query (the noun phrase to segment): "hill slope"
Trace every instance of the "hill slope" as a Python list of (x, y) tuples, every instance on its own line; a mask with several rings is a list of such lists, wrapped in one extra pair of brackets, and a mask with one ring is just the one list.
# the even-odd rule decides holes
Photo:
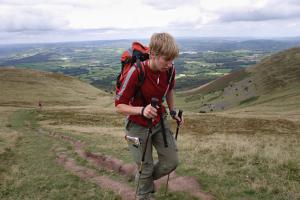
[(264, 59), (257, 65), (248, 69), (248, 71), (254, 75), (255, 81), (259, 86), (258, 89), (260, 94), (267, 92), (272, 92), (273, 90), (288, 87), (291, 85), (300, 83), (300, 47), (298, 48), (294, 48), (275, 54), (274, 55)]
[(106, 93), (96, 88), (73, 77), (65, 76), (61, 74), (37, 71), (26, 69), (0, 68), (0, 105), (23, 106), (36, 106), (39, 101), (47, 105), (71, 105), (75, 106), (82, 105), (87, 105), (102, 97), (107, 95)]
[(299, 119), (300, 109), (300, 47), (298, 48), (294, 48), (275, 54), (264, 59), (258, 64), (252, 67), (235, 72), (220, 78), (196, 89), (190, 90), (178, 95), (179, 96), (185, 96), (180, 98), (183, 102), (182, 106), (190, 110), (196, 110), (199, 112), (209, 112), (227, 110), (230, 112), (242, 111), (259, 115), (260, 114), (275, 115), (279, 113), (284, 114), (292, 115)]

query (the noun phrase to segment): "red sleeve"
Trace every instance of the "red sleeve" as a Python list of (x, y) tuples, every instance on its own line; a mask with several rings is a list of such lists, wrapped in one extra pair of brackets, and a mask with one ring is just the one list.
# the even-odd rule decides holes
[(130, 101), (134, 95), (135, 91), (135, 89), (138, 79), (138, 73), (136, 69), (136, 67), (132, 66), (131, 69), (130, 69), (122, 82), (122, 84), (119, 91), (116, 91), (115, 102), (115, 106), (117, 106), (119, 104), (127, 104), (127, 106), (130, 102)]

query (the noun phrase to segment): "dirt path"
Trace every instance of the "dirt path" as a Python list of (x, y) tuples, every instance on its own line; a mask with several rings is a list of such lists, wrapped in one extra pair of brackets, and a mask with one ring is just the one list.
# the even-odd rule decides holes
[[(50, 136), (59, 139), (70, 142), (73, 146), (77, 154), (82, 158), (88, 161), (92, 165), (98, 168), (102, 168), (109, 171), (113, 171), (132, 180), (134, 178), (137, 168), (135, 164), (129, 164), (115, 158), (98, 153), (88, 152), (84, 150), (84, 143), (76, 140), (71, 137), (51, 133)], [(59, 154), (58, 157), (59, 163), (63, 165), (66, 169), (83, 179), (97, 184), (101, 187), (111, 190), (120, 195), (122, 198), (127, 200), (134, 199), (135, 192), (133, 188), (129, 187), (127, 184), (115, 181), (105, 176), (98, 176), (95, 171), (86, 167), (81, 166), (77, 165), (75, 161), (64, 154)], [(205, 200), (211, 200), (215, 198), (212, 195), (202, 190), (200, 185), (197, 180), (193, 177), (185, 176), (179, 176), (173, 171), (170, 176), (168, 190), (175, 192), (186, 192), (195, 197)], [(155, 181), (155, 186), (156, 190), (166, 186), (167, 176)]]
[(105, 176), (98, 176), (96, 171), (89, 168), (78, 165), (75, 160), (67, 156), (66, 154), (62, 153), (57, 153), (58, 158), (58, 162), (63, 165), (65, 169), (71, 172), (79, 177), (84, 180), (94, 183), (98, 185), (102, 188), (110, 190), (117, 194), (121, 196), (122, 199), (130, 200), (134, 200), (134, 196), (135, 192), (133, 188), (129, 187), (127, 184), (117, 181), (115, 181)]

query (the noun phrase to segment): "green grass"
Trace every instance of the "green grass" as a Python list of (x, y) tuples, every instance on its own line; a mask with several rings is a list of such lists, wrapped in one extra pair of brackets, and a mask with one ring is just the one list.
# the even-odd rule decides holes
[(123, 120), (120, 120), (120, 116), (116, 113), (99, 112), (97, 113), (79, 112), (72, 110), (63, 110), (59, 111), (44, 111), (40, 112), (39, 119), (41, 121), (45, 120), (49, 120), (52, 121), (51, 125), (89, 125), (93, 126), (110, 127), (122, 126), (124, 124)]
[[(56, 134), (69, 136), (77, 140), (84, 142), (85, 146), (85, 150), (90, 151), (95, 153), (99, 153), (115, 157), (124, 161), (128, 163), (132, 163), (132, 159), (126, 143), (123, 137), (124, 133), (119, 131), (115, 133), (113, 132), (105, 132), (101, 133), (97, 132), (80, 133), (77, 131), (65, 131), (57, 129), (52, 129)], [(38, 118), (45, 120), (49, 117), (51, 121), (55, 120), (54, 124), (57, 126), (69, 125), (68, 119), (69, 121), (71, 118), (74, 123), (71, 124), (80, 124), (81, 126), (85, 126), (87, 127), (95, 125), (90, 119), (94, 118), (95, 119), (99, 118), (99, 114), (97, 114), (98, 117), (91, 117), (96, 114), (90, 114), (90, 116), (86, 113), (75, 112), (71, 110), (67, 114), (65, 111), (57, 112), (41, 112)], [(157, 194), (158, 199), (165, 200), (170, 199), (177, 200), (175, 199), (189, 200), (196, 199), (187, 194), (181, 192), (169, 193), (165, 197), (164, 192), (164, 188), (162, 188)], [(120, 180), (120, 177), (114, 173), (110, 172), (106, 172), (100, 169), (99, 173), (107, 175), (113, 179)], [(95, 167), (91, 166), (85, 161), (77, 155), (73, 153), (72, 157), (75, 157), (80, 164), (93, 168)], [(120, 116), (114, 118), (114, 120), (110, 120), (110, 124), (106, 123), (105, 127), (114, 127), (116, 123), (115, 121), (120, 121)], [(135, 186), (131, 179), (131, 181), (127, 183), (133, 187)], [(121, 180), (125, 180), (122, 177)], [(84, 118), (81, 116), (85, 116)], [(66, 113), (68, 116), (67, 118)]]
[(285, 136), (271, 135), (262, 133), (258, 135), (232, 134), (228, 133), (225, 135), (220, 134), (206, 135), (198, 135), (181, 138), (182, 142), (179, 146), (181, 153), (181, 164), (176, 172), (182, 175), (191, 175), (197, 177), (205, 190), (211, 191), (219, 199), (271, 199), (298, 199), (300, 196), (298, 189), (299, 185), (300, 170), (299, 165), (300, 161), (292, 156), (299, 156), (299, 152), (298, 143), (294, 141), (297, 135), (283, 135)]
[[(203, 189), (212, 193), (218, 199), (254, 199), (297, 199), (300, 195), (296, 188), (299, 188), (299, 170), (300, 156), (299, 141), (296, 134), (293, 134), (295, 127), (282, 121), (279, 122), (252, 118), (246, 119), (219, 117), (211, 115), (191, 115), (187, 113), (185, 117), (186, 126), (180, 130), (178, 143), (181, 163), (177, 169), (177, 173), (184, 176), (195, 176), (199, 181)], [(123, 134), (120, 123), (122, 117), (117, 115), (111, 114), (110, 120), (105, 122), (105, 127), (100, 126), (98, 132), (93, 129), (87, 132), (61, 130), (57, 129), (58, 133), (70, 136), (74, 138), (85, 142), (87, 151), (98, 152), (113, 156), (126, 162), (132, 162), (129, 152), (123, 139)], [(55, 118), (52, 112), (45, 112), (44, 121), (48, 117), (55, 122), (55, 127), (60, 127), (80, 124), (80, 127), (94, 127), (93, 119), (102, 118), (100, 113), (82, 113), (79, 111), (69, 110), (67, 118), (65, 111), (59, 112), (55, 112)], [(167, 197), (163, 197), (163, 190), (158, 193), (159, 199), (179, 199), (186, 198), (182, 193), (176, 194), (172, 193)], [(116, 126), (121, 128), (111, 132), (109, 130), (115, 128)], [(283, 134), (275, 130), (285, 130)], [(70, 119), (75, 123), (69, 122)]]
[[(66, 135), (78, 140), (84, 141), (86, 145), (85, 150), (93, 152), (100, 152), (104, 154), (110, 155), (123, 160), (126, 162), (133, 162), (129, 154), (127, 146), (123, 136), (123, 129), (115, 129), (115, 127), (121, 127), (124, 123), (123, 116), (115, 113), (104, 113), (100, 112), (98, 113), (94, 113), (80, 112), (72, 110), (62, 110), (60, 111), (45, 111), (39, 112), (38, 119), (40, 121), (48, 121), (50, 125), (58, 127), (61, 126), (73, 126), (71, 125), (86, 127), (98, 127), (100, 130), (103, 129), (103, 132), (96, 131), (95, 133), (93, 129), (85, 133), (81, 133), (77, 131), (73, 130), (68, 131), (57, 128), (55, 131), (57, 134)], [(112, 140), (115, 142), (112, 145)]]
[[(180, 130), (178, 142), (181, 163), (176, 171), (179, 175), (188, 176), (194, 176), (200, 183), (203, 189), (211, 193), (218, 199), (223, 200), (230, 199), (234, 200), (247, 199), (285, 200), (296, 199), (300, 197), (299, 189), (300, 175), (299, 161), (300, 153), (298, 136), (291, 129), (290, 133), (282, 134), (268, 129), (280, 130), (282, 122), (278, 123), (266, 120), (217, 117), (212, 115), (190, 115), (186, 113), (185, 120), (186, 126)], [(122, 117), (111, 113), (108, 121), (102, 127), (97, 121), (103, 118), (102, 114), (109, 116), (109, 113), (91, 113), (68, 109), (70, 110), (38, 111), (18, 111), (13, 114), (7, 128), (12, 128), (24, 134), (18, 141), (16, 148), (10, 148), (1, 155), (0, 171), (1, 177), (5, 177), (5, 181), (1, 183), (1, 198), (8, 199), (73, 199), (111, 199), (118, 198), (111, 193), (100, 189), (94, 185), (85, 182), (67, 172), (55, 162), (55, 154), (52, 150), (54, 145), (62, 148), (70, 157), (75, 158), (78, 164), (97, 170), (98, 174), (106, 175), (115, 180), (124, 180), (114, 173), (93, 167), (75, 153), (71, 144), (38, 133), (37, 129), (69, 136), (85, 143), (85, 149), (96, 153), (98, 152), (118, 158), (128, 162), (132, 162), (127, 146), (123, 138), (123, 133), (120, 123)], [(175, 199), (192, 199), (187, 194), (170, 192), (165, 198), (163, 189), (156, 194), (160, 200)], [(51, 122), (52, 126), (45, 128), (41, 127), (40, 122), (47, 122)], [(63, 127), (69, 128), (74, 126), (75, 130), (66, 131)], [(288, 131), (287, 123), (284, 130)], [(134, 186), (132, 180), (129, 185)], [(85, 127), (87, 131), (83, 132)]]
[(0, 105), (9, 105), (14, 106), (18, 105), (22, 106), (37, 106), (38, 101), (42, 101), (45, 106), (54, 105), (89, 105), (92, 103), (101, 103), (98, 101), (93, 99), (104, 97), (106, 93), (96, 88), (77, 79), (59, 74), (36, 71), (31, 70), (7, 68), (0, 68), (0, 88), (1, 92), (0, 101)]
[(239, 103), (240, 105), (244, 104), (248, 104), (255, 101), (260, 97), (256, 96), (255, 97), (251, 97), (242, 101)]
[(24, 133), (23, 137), (18, 141), (15, 148), (1, 155), (0, 170), (1, 168), (1, 177), (5, 177), (0, 183), (0, 199), (83, 199), (120, 199), (111, 192), (103, 191), (95, 185), (83, 181), (66, 171), (56, 161), (56, 156), (52, 149), (54, 144), (58, 144), (55, 140), (40, 134), (36, 130), (35, 111), (20, 111), (13, 114), (11, 120), (12, 128), (13, 128)]

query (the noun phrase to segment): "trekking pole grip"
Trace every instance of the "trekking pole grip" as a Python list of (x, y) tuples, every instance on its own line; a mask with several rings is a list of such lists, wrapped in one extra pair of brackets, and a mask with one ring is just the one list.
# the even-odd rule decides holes
[(180, 121), (177, 121), (177, 122), (178, 127), (180, 123), (182, 119), (183, 110), (179, 110), (178, 117), (180, 120)]
[[(152, 97), (151, 100), (151, 106), (155, 108), (156, 108), (156, 107), (158, 104), (158, 99), (154, 97)], [(152, 120), (151, 118), (149, 119), (148, 120), (148, 126), (151, 127), (152, 127)], [(151, 134), (152, 132), (152, 128), (151, 129)]]
[(158, 104), (158, 99), (154, 97), (152, 98), (151, 99), (151, 106), (155, 108), (156, 108), (156, 107)]
[[(177, 121), (177, 126), (176, 131), (175, 140), (177, 140), (177, 138), (179, 130), (180, 123), (181, 121)], [(180, 119), (181, 120), (182, 120), (182, 115), (183, 111), (181, 110), (179, 110), (178, 116)]]
[(180, 119), (181, 121), (182, 117), (183, 110), (179, 110), (178, 116)]

